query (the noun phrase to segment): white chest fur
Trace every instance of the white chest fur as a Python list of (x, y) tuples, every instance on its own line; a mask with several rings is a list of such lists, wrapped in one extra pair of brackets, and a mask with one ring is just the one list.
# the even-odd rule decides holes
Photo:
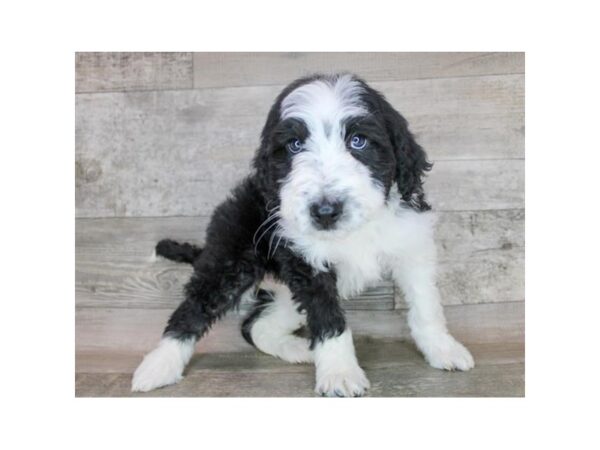
[(314, 237), (301, 243), (301, 250), (305, 257), (315, 268), (322, 269), (327, 265), (335, 267), (338, 279), (338, 291), (341, 297), (347, 298), (361, 292), (365, 287), (378, 281), (390, 270), (397, 270), (415, 258), (435, 259), (435, 247), (433, 241), (433, 231), (434, 217), (431, 212), (420, 213), (408, 208), (403, 207), (397, 202), (390, 202), (391, 205), (381, 209), (367, 222), (357, 230), (340, 235), (330, 234), (326, 238)]

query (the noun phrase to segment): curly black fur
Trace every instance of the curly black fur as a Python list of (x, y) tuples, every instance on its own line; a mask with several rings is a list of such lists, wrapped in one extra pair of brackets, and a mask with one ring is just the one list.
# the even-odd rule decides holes
[(202, 248), (193, 245), (188, 243), (179, 243), (170, 239), (164, 239), (157, 243), (155, 250), (157, 255), (178, 262), (182, 262), (192, 264), (199, 257), (202, 252)]
[[(179, 244), (170, 240), (162, 240), (156, 247), (157, 254), (173, 260), (193, 264), (194, 273), (185, 288), (185, 299), (172, 315), (165, 330), (165, 335), (181, 339), (202, 337), (217, 319), (237, 305), (243, 293), (260, 281), (267, 272), (288, 285), (300, 309), (307, 312), (307, 327), (313, 348), (317, 342), (341, 334), (346, 327), (344, 313), (339, 304), (335, 270), (316, 271), (291, 249), (282, 245), (271, 256), (269, 243), (274, 234), (265, 225), (269, 212), (279, 205), (280, 186), (290, 168), (290, 157), (282, 150), (288, 133), (302, 133), (302, 124), (280, 120), (281, 102), (293, 90), (299, 86), (325, 76), (316, 75), (294, 81), (279, 95), (269, 113), (261, 137), (261, 143), (253, 162), (253, 171), (214, 212), (207, 231), (205, 248), (201, 249), (188, 244)], [(395, 182), (407, 206), (420, 210), (429, 209), (422, 188), (422, 177), (431, 167), (422, 148), (417, 144), (408, 129), (406, 120), (392, 108), (382, 95), (361, 81), (366, 89), (363, 100), (371, 113), (369, 119), (347, 125), (358, 127), (370, 136), (376, 144), (375, 150), (354, 156), (371, 169), (372, 174), (388, 192)], [(241, 331), (250, 343), (249, 329), (266, 304), (259, 298), (259, 304), (244, 323)], [(257, 239), (259, 227), (262, 235)]]
[(404, 201), (416, 210), (422, 211), (431, 210), (430, 206), (425, 200), (422, 179), (427, 171), (431, 170), (433, 164), (428, 162), (426, 153), (423, 149), (415, 140), (408, 128), (408, 122), (389, 103), (382, 94), (370, 87), (363, 81), (364, 94), (363, 101), (368, 105), (370, 110), (374, 112), (374, 116), (379, 118), (383, 122), (394, 151), (396, 160), (395, 179), (398, 189)]

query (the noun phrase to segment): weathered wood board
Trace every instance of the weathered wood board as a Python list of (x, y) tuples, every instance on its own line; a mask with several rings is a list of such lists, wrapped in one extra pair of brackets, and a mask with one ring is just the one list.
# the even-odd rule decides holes
[[(132, 372), (146, 352), (156, 345), (172, 310), (168, 309), (106, 308), (76, 308), (76, 372)], [(449, 306), (445, 308), (450, 330), (462, 342), (477, 343), (524, 342), (524, 302), (506, 302), (489, 304)], [(410, 336), (406, 320), (406, 310), (391, 311), (347, 311), (347, 318), (356, 339), (410, 340)], [(232, 312), (216, 324), (208, 334), (198, 343), (196, 351), (200, 354), (255, 351), (244, 341), (240, 333), (240, 324), (244, 314), (237, 312)]]
[[(76, 302), (81, 306), (164, 308), (176, 306), (182, 299), (182, 287), (191, 273), (191, 267), (161, 259), (154, 261), (151, 257), (156, 241), (167, 237), (202, 244), (208, 217), (174, 217), (167, 218), (95, 219), (77, 219), (76, 224)], [(438, 213), (437, 238), (439, 260), (439, 284), (444, 304), (454, 304), (505, 301), (518, 301), (524, 299), (524, 214), (522, 210), (476, 211)], [(346, 304), (347, 309), (393, 309), (394, 291), (388, 281)]]
[(381, 81), (508, 74), (524, 74), (525, 54), (518, 52), (446, 52), (442, 53), (428, 52), (310, 52), (208, 52), (191, 54), (187, 53), (131, 52), (77, 52), (76, 57), (76, 92), (128, 91), (136, 90), (249, 86), (285, 84), (298, 77), (316, 72), (329, 73), (344, 71), (353, 72), (371, 81)]
[(524, 255), (525, 251), (524, 226), (525, 219), (523, 210), (494, 210), (492, 211), (472, 211), (440, 213), (435, 238), (438, 245), (438, 286), (440, 290), (443, 304), (450, 305), (493, 302), (516, 301), (525, 300), (525, 272)]
[[(94, 94), (79, 94), (76, 100), (76, 205), (78, 217), (160, 216), (171, 215), (207, 215), (250, 170), (250, 164), (267, 111), (280, 87), (250, 87), (193, 91), (176, 91)], [(512, 76), (410, 81), (379, 86), (403, 110), (436, 166), (427, 181), (427, 188), (440, 209), (486, 209), (523, 207), (523, 75)]]
[(226, 53), (194, 53), (194, 88), (285, 84), (296, 78), (317, 72), (330, 73), (345, 71), (355, 73), (369, 81), (380, 81), (451, 77), (524, 73), (525, 58), (523, 53), (485, 53), (469, 52), (465, 53), (451, 52), (446, 53), (432, 52), (367, 52), (363, 53), (351, 52), (325, 52), (305, 53), (291, 52), (285, 53), (271, 52)]
[[(158, 240), (167, 237), (202, 244), (208, 217), (180, 217), (182, 218), (126, 219), (78, 219), (76, 223), (76, 302), (77, 306), (98, 307), (129, 308), (133, 307), (154, 308), (176, 307), (182, 301), (183, 287), (188, 280), (192, 272), (191, 266), (153, 257), (153, 250)], [(394, 309), (394, 285), (388, 281), (382, 281), (351, 301), (343, 301), (346, 309), (357, 309), (389, 310)], [(241, 304), (240, 309), (245, 312), (249, 305)]]
[(105, 92), (174, 89), (190, 89), (193, 84), (193, 62), (191, 53), (127, 52), (78, 52), (75, 56), (76, 84), (76, 92)]
[[(524, 355), (524, 345), (519, 342), (490, 343), (469, 345), (476, 361), (476, 367), (468, 372), (445, 372), (429, 367), (411, 343), (402, 340), (355, 339), (357, 356), (372, 384), (367, 396), (372, 397), (519, 397), (525, 396)], [(310, 365), (292, 365), (255, 351), (219, 353), (195, 355), (185, 373), (185, 378), (178, 384), (146, 393), (131, 393), (131, 372), (109, 373), (77, 373), (75, 379), (75, 396), (83, 397), (314, 397), (314, 367)]]

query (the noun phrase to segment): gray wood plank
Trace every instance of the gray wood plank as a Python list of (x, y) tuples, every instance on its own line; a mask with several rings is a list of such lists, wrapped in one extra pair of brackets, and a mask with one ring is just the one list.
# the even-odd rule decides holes
[[(172, 309), (122, 309), (100, 308), (77, 308), (75, 324), (76, 336), (76, 371), (82, 373), (100, 372), (107, 373), (131, 373), (145, 354), (156, 345)], [(449, 328), (459, 340), (470, 343), (524, 342), (524, 302), (473, 305), (447, 306), (445, 310)], [(390, 311), (347, 311), (347, 318), (354, 335), (358, 339), (384, 339), (409, 340), (410, 336), (406, 321), (406, 310)], [(255, 351), (242, 338), (239, 330), (243, 314), (232, 312), (214, 326), (210, 332), (197, 344), (196, 353), (200, 355), (223, 353)]]
[[(358, 358), (372, 385), (367, 396), (377, 397), (524, 397), (524, 347), (522, 343), (470, 344), (476, 363), (475, 369), (465, 373), (440, 371), (429, 367), (411, 343), (396, 340), (356, 339), (355, 344)], [(186, 371), (185, 378), (178, 384), (147, 393), (131, 394), (130, 389), (131, 373), (76, 373), (76, 397), (309, 397), (314, 397), (314, 368), (310, 365), (291, 365), (256, 352), (195, 355)]]
[(524, 208), (524, 179), (525, 165), (523, 160), (476, 160), (472, 161), (439, 161), (434, 164), (434, 168), (426, 177), (424, 186), (428, 197), (435, 210), (441, 212), (448, 211), (477, 210), (518, 209)]
[(194, 53), (194, 88), (285, 84), (298, 77), (318, 72), (331, 73), (345, 71), (356, 73), (368, 80), (375, 81), (403, 80), (412, 79), (524, 73), (524, 53), (503, 53), (411, 52), (407, 53), (381, 52), (325, 52), (305, 53), (293, 52), (285, 53), (269, 52), (228, 53)]
[(372, 83), (407, 119), (418, 140), (424, 147), (433, 160), (524, 158), (524, 120), (525, 116), (524, 101), (524, 75), (497, 76), (441, 80), (431, 79), (402, 82), (392, 82)]
[[(95, 307), (134, 307), (155, 308), (176, 307), (182, 299), (183, 286), (188, 280), (192, 272), (191, 266), (153, 257), (153, 249), (157, 242), (165, 237), (195, 243), (201, 245), (209, 219), (205, 217), (181, 217), (182, 218), (94, 219), (77, 219), (76, 224), (76, 304), (80, 306)], [(346, 308), (360, 310), (364, 309), (387, 310), (394, 309), (394, 287), (390, 281), (382, 281), (350, 301), (343, 301)], [(247, 311), (249, 305), (243, 303), (240, 307), (242, 312)]]
[(193, 83), (192, 53), (125, 52), (77, 52), (75, 58), (76, 82), (76, 92), (106, 92), (140, 90), (171, 89), (190, 89)]
[(484, 303), (498, 301), (517, 301), (525, 299), (525, 273), (524, 210), (495, 211), (477, 212), (471, 211), (440, 214), (436, 236), (438, 247), (438, 284), (444, 305), (459, 304)]
[[(174, 308), (182, 299), (182, 287), (191, 274), (191, 267), (160, 259), (155, 261), (151, 258), (154, 246), (159, 239), (169, 237), (202, 245), (208, 217), (176, 217), (172, 218), (82, 219), (76, 220), (76, 303), (81, 306), (160, 308)], [(472, 211), (439, 213), (436, 237), (438, 248), (439, 270), (439, 284), (444, 304), (478, 303), (500, 301), (515, 301), (524, 299), (524, 212), (520, 210), (501, 211)], [(348, 303), (348, 309), (393, 309), (393, 289), (389, 282), (379, 284), (377, 288)], [(401, 305), (400, 296), (396, 302)]]
[[(192, 271), (191, 266), (164, 261), (150, 264), (146, 266), (142, 263), (134, 264), (117, 261), (113, 263), (82, 263), (77, 266), (76, 300), (77, 306), (94, 307), (139, 308), (137, 307), (152, 308), (176, 307), (183, 300), (183, 288), (191, 276)], [(343, 300), (342, 304), (349, 310), (393, 310), (395, 303), (395, 296), (393, 284), (388, 281), (382, 281), (351, 300)], [(243, 302), (240, 306), (241, 311), (246, 312), (251, 305)]]
[[(280, 87), (249, 87), (205, 90), (94, 94), (76, 95), (76, 211), (78, 217), (153, 216), (176, 215), (207, 215), (237, 182), (249, 173), (250, 162), (268, 109)], [(516, 179), (498, 180), (499, 174), (523, 170), (518, 162), (483, 162), (481, 170), (475, 161), (462, 169), (446, 162), (458, 160), (512, 158), (523, 158), (523, 75), (508, 75), (496, 77), (464, 78), (380, 83), (376, 84), (408, 118), (421, 142), (437, 165), (428, 182), (443, 185), (437, 195), (447, 209), (476, 209), (481, 207), (478, 201), (473, 205), (465, 195), (476, 194), (485, 202), (485, 194), (500, 198), (509, 186), (509, 199), (482, 206), (488, 208), (521, 207), (522, 201), (515, 202), (510, 188)], [(491, 176), (493, 183), (468, 187), (470, 183)], [(466, 177), (465, 170), (473, 171), (476, 178)]]

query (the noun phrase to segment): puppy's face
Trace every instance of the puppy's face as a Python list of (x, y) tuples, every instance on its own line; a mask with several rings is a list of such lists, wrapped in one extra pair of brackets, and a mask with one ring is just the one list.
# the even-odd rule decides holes
[[(284, 235), (289, 237), (314, 235), (323, 238), (331, 237), (358, 229), (380, 209), (384, 207), (393, 184), (400, 182), (406, 184), (407, 202), (420, 192), (420, 171), (412, 182), (419, 186), (408, 187), (410, 180), (403, 180), (403, 170), (409, 169), (406, 159), (413, 151), (409, 147), (411, 141), (417, 147), (406, 127), (406, 122), (381, 96), (362, 81), (350, 75), (332, 77), (318, 76), (297, 81), (284, 90), (271, 110), (262, 137), (262, 145), (254, 162), (272, 207), (278, 206), (279, 224)], [(417, 171), (428, 169), (420, 167)]]

